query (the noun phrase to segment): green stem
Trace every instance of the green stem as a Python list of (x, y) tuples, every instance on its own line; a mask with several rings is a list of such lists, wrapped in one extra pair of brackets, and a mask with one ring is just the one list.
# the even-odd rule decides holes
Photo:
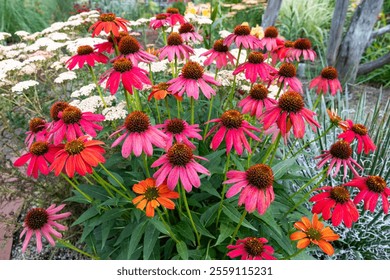
[(166, 109), (168, 116), (168, 118), (171, 119), (171, 115), (169, 106), (168, 99), (167, 98), (169, 97), (165, 97), (164, 101), (165, 99), (165, 103)]
[(159, 108), (157, 99), (154, 98), (155, 105), (157, 113), (159, 123), (161, 123), (161, 119), (160, 110)]
[(317, 97), (315, 102), (313, 106), (313, 109), (312, 109), (314, 112), (317, 107), (321, 99), (322, 95), (322, 93), (320, 93)]
[(172, 231), (171, 231), (169, 226), (163, 217), (163, 215), (162, 215), (160, 210), (158, 209), (156, 209), (159, 216), (159, 217), (164, 225), (166, 230), (167, 230), (171, 238), (177, 243), (181, 242), (176, 238), (176, 237)]
[[(224, 199), (226, 191), (227, 184), (223, 184), (222, 188), (221, 199), (218, 209), (216, 221), (216, 227), (218, 227), (218, 224), (220, 216), (222, 211)], [(227, 159), (225, 164), (224, 173), (225, 173), (224, 177), (224, 181), (226, 181), (227, 176), (227, 172), (230, 165), (230, 153), (227, 154)]]
[(142, 104), (140, 98), (139, 91), (135, 88), (133, 87), (134, 96), (135, 96), (137, 110), (142, 111)]
[(208, 122), (210, 121), (213, 107), (214, 95), (211, 98), (209, 108), (208, 116), (206, 124), (206, 127), (204, 131), (203, 139), (205, 139), (206, 135), (207, 134), (210, 123)]
[(201, 243), (200, 244), (200, 239), (201, 237), (197, 230), (196, 226), (193, 220), (191, 212), (189, 208), (188, 201), (187, 202), (186, 192), (183, 186), (180, 183), (180, 186), (182, 190), (182, 195), (184, 204), (187, 211), (188, 215), (189, 218), (194, 231), (196, 236), (197, 240), (198, 247), (200, 247)]
[(124, 92), (127, 108), (129, 113), (130, 112), (132, 111), (130, 97), (128, 92), (125, 88), (124, 90)]
[(97, 91), (98, 91), (100, 97), (105, 108), (107, 108), (107, 105), (105, 101), (99, 85), (97, 81), (97, 79), (93, 69), (89, 64), (88, 66), (89, 70), (92, 77), (94, 83), (95, 83)]
[(278, 99), (279, 96), (284, 84), (284, 82), (282, 82), (280, 86), (276, 96), (275, 95), (275, 99)]
[(273, 151), (272, 156), (269, 162), (269, 166), (271, 166), (277, 150), (278, 148), (281, 137), (281, 134), (280, 131), (275, 142)]
[(99, 165), (113, 180), (125, 191), (127, 191), (126, 187), (110, 172), (107, 168), (105, 168), (103, 164), (99, 163)]
[(327, 172), (327, 169), (323, 170), (323, 171), (319, 173), (310, 180), (305, 184), (301, 187), (295, 192), (290, 196), (290, 199), (292, 199), (303, 190), (308, 186), (314, 182), (317, 178), (323, 175)]
[(148, 164), (147, 161), (147, 156), (144, 152), (142, 156), (144, 166), (146, 173), (147, 177), (149, 178), (151, 177)]
[(154, 84), (153, 74), (152, 71), (151, 67), (151, 63), (148, 64), (149, 70), (149, 74), (152, 87)]
[(61, 239), (56, 238), (56, 240), (59, 244), (63, 245), (63, 246), (75, 251), (90, 258), (94, 260), (99, 260), (99, 257), (95, 256), (92, 255), (76, 247), (69, 242), (65, 241)]
[(300, 254), (300, 253), (304, 251), (305, 248), (301, 248), (303, 249), (300, 249), (296, 252), (290, 256), (286, 257), (287, 258), (282, 258), (282, 260), (289, 260), (295, 257)]
[(108, 187), (112, 190), (117, 193), (121, 196), (127, 200), (131, 202), (132, 200), (132, 198), (119, 190), (114, 186), (108, 182), (103, 179), (99, 174), (95, 172), (94, 174), (101, 184), (103, 184)]
[(193, 125), (195, 122), (195, 112), (194, 99), (192, 96), (190, 100), (191, 108), (191, 124)]
[(177, 106), (177, 113), (179, 119), (180, 117), (180, 102), (177, 98), (176, 100)]
[[(232, 107), (233, 104), (233, 100), (236, 86), (236, 79), (237, 75), (234, 75), (232, 90), (231, 91), (228, 98), (228, 101)], [(240, 45), (237, 57), (236, 65), (235, 66), (235, 70), (238, 66), (240, 57), (242, 49), (242, 45)]]
[(95, 174), (97, 173), (95, 171), (94, 173), (93, 171), (92, 176), (98, 184), (100, 184), (106, 191), (111, 197), (114, 197), (114, 195), (111, 191), (106, 185), (103, 181), (102, 183), (101, 177), (97, 177)]
[(233, 234), (231, 240), (229, 244), (232, 244), (234, 242), (235, 238), (236, 237), (241, 226), (247, 214), (247, 212), (248, 211), (244, 210), (243, 214), (242, 214), (238, 224), (237, 225)]
[(120, 54), (116, 40), (114, 35), (112, 31), (110, 31), (110, 35), (112, 39), (115, 51), (116, 56), (118, 56)]
[(92, 202), (92, 198), (88, 195), (86, 194), (78, 188), (78, 186), (71, 181), (65, 174), (61, 172), (62, 173), (60, 173), (63, 178), (69, 183), (81, 194), (85, 197), (88, 202)]
[(174, 59), (174, 67), (175, 71), (174, 73), (174, 77), (175, 79), (178, 75), (178, 68), (177, 57), (175, 54)]
[(167, 45), (167, 37), (166, 33), (165, 28), (166, 27), (162, 26), (162, 31), (163, 35), (164, 45)]

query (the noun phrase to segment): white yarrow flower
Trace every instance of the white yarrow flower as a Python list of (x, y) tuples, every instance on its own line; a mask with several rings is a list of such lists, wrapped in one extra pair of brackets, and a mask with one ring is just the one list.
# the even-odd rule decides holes
[(4, 40), (9, 37), (11, 37), (11, 34), (6, 32), (0, 32), (0, 41), (3, 40)]
[(73, 92), (72, 91), (71, 97), (75, 98), (78, 97), (82, 96), (86, 96), (90, 95), (90, 94), (96, 87), (96, 85), (94, 84), (91, 84), (84, 86), (80, 88), (80, 89)]
[(19, 93), (24, 91), (25, 90), (29, 89), (31, 87), (35, 86), (39, 84), (37, 81), (33, 80), (26, 80), (28, 81), (23, 81), (18, 83), (11, 88), (11, 91), (14, 92), (19, 92)]
[(53, 81), (56, 83), (62, 83), (67, 80), (72, 80), (77, 78), (76, 73), (72, 71), (69, 71), (62, 73)]
[(102, 110), (102, 114), (105, 116), (105, 120), (112, 121), (112, 120), (125, 119), (128, 113), (126, 106), (126, 103), (123, 101), (121, 102), (115, 106), (106, 108)]

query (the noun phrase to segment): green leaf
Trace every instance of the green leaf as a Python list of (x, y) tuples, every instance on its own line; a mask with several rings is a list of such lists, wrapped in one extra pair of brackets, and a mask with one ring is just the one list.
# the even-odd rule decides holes
[(131, 235), (135, 227), (133, 224), (128, 224), (122, 231), (114, 245), (115, 246), (117, 246), (122, 243), (122, 241)]
[[(231, 205), (227, 203), (225, 205), (224, 203), (222, 210), (226, 216), (236, 223), (239, 223), (242, 213), (239, 212), (236, 208)], [(244, 220), (242, 223), (242, 226), (246, 227), (255, 231), (259, 231), (254, 227), (245, 219)]]
[(144, 260), (148, 260), (150, 257), (151, 253), (152, 253), (158, 239), (160, 233), (153, 224), (154, 223), (148, 223), (145, 233), (144, 238), (143, 258)]
[(231, 158), (234, 163), (237, 167), (237, 169), (241, 171), (245, 171), (245, 169), (240, 160), (235, 154), (231, 153)]
[(169, 235), (169, 233), (164, 224), (160, 221), (155, 218), (151, 219), (150, 218), (150, 223), (152, 223), (158, 231), (159, 231), (164, 234)]
[(274, 219), (272, 214), (270, 213), (270, 209), (268, 209), (268, 211), (262, 215), (258, 215), (260, 214), (256, 211), (253, 213), (254, 215), (255, 216), (262, 221), (272, 229), (272, 230), (280, 235), (283, 235), (281, 227), (277, 224), (276, 220)]
[(234, 231), (234, 227), (228, 224), (222, 223), (220, 227), (220, 235), (219, 235), (215, 245), (219, 245), (220, 244), (227, 238), (232, 235)]
[(100, 218), (100, 222), (103, 223), (107, 221), (114, 220), (119, 217), (125, 212), (129, 210), (121, 208), (114, 208), (106, 211)]
[(74, 226), (82, 223), (94, 217), (99, 214), (99, 212), (95, 207), (91, 207), (93, 208), (90, 208), (81, 215), (71, 226)]
[(145, 231), (147, 225), (147, 221), (143, 221), (145, 222), (140, 223), (134, 230), (132, 235), (131, 236), (128, 249), (127, 255), (127, 259), (131, 259), (131, 257), (135, 252), (140, 241)]
[(219, 203), (216, 203), (216, 204), (210, 207), (201, 215), (200, 220), (205, 226), (209, 226), (212, 222), (213, 223), (216, 218), (217, 214), (218, 206), (219, 208)]
[(187, 246), (185, 242), (181, 241), (177, 243), (176, 244), (176, 248), (180, 256), (183, 260), (188, 260), (189, 255)]
[[(216, 188), (218, 188), (218, 187), (222, 181), (220, 181), (216, 179), (212, 180), (215, 182), (211, 182), (212, 179), (209, 180), (211, 181), (203, 180), (202, 181), (202, 186), (201, 190), (206, 192), (220, 199), (221, 197), (220, 193), (218, 192)], [(216, 183), (217, 180), (220, 183)], [(213, 177), (215, 177), (214, 175)]]
[(110, 198), (110, 197), (107, 193), (103, 187), (97, 185), (81, 184), (78, 186), (80, 189), (80, 190), (87, 194), (94, 199), (103, 201)]
[(176, 233), (180, 235), (180, 236), (193, 242), (195, 242), (195, 236), (193, 232), (193, 230), (190, 224), (183, 220), (184, 221), (181, 221), (176, 225), (174, 227)]
[(114, 218), (113, 220), (110, 220), (102, 224), (102, 232), (101, 230), (102, 236), (102, 242), (101, 249), (102, 251), (105, 245), (110, 232), (113, 227), (115, 223), (115, 222)]
[(274, 175), (274, 179), (277, 180), (278, 180), (285, 174), (290, 170), (293, 165), (297, 165), (296, 161), (296, 157), (292, 158), (290, 158), (282, 161), (273, 166), (272, 168)]

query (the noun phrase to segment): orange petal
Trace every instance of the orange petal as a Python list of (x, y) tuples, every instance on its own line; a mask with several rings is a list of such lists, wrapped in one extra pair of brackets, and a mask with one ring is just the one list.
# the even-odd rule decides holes
[(299, 221), (295, 223), (294, 226), (295, 228), (303, 231), (307, 231), (309, 229), (301, 222)]
[(140, 196), (135, 197), (132, 201), (133, 204), (137, 204), (145, 198), (145, 196), (144, 195), (140, 195)]
[(323, 224), (318, 220), (318, 216), (316, 213), (313, 215), (312, 222), (313, 228), (318, 229), (316, 230), (321, 230), (323, 228)]
[(148, 178), (142, 181), (144, 184), (144, 185), (149, 186), (155, 186), (155, 180), (152, 178)]
[(175, 207), (175, 203), (169, 199), (164, 197), (161, 197), (157, 198), (157, 201), (162, 205), (168, 209), (174, 209)]
[(318, 245), (322, 250), (323, 251), (328, 255), (330, 256), (333, 255), (334, 251), (334, 249), (331, 244), (323, 240), (320, 240), (318, 243)]
[(327, 227), (321, 231), (322, 238), (327, 241), (334, 241), (339, 239), (339, 235), (335, 234), (329, 227)]
[[(301, 219), (303, 223), (306, 227), (308, 229), (312, 227), (310, 220), (306, 217), (302, 217)], [(314, 215), (316, 215), (315, 213)]]
[(297, 240), (302, 239), (307, 237), (307, 236), (304, 232), (298, 231), (296, 232), (295, 232), (290, 235), (290, 239), (293, 240)]
[(149, 217), (154, 217), (154, 206), (153, 208), (152, 203), (148, 203), (146, 207), (146, 216)]
[(136, 208), (141, 209), (139, 210), (143, 210), (145, 207), (147, 203), (147, 200), (146, 199), (142, 200), (139, 204), (137, 204)]
[(301, 249), (305, 248), (310, 244), (310, 240), (308, 238), (304, 238), (304, 239), (299, 240), (297, 244), (297, 248)]
[(159, 205), (160, 207), (160, 203), (156, 200), (151, 200), (153, 201), (150, 201), (151, 206), (154, 208), (158, 207)]
[(146, 186), (144, 184), (141, 183), (133, 185), (133, 188), (132, 188), (134, 192), (140, 194), (144, 194), (146, 190)]

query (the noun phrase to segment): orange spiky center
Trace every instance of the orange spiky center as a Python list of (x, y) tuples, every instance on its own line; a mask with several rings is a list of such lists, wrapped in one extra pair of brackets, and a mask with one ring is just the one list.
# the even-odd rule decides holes
[(202, 78), (204, 70), (202, 66), (198, 63), (197, 62), (189, 61), (183, 67), (181, 71), (184, 78), (188, 79), (192, 79), (197, 80), (201, 78)]
[(332, 145), (329, 151), (332, 156), (341, 159), (349, 159), (352, 154), (352, 148), (351, 148), (349, 143), (343, 140), (339, 140), (341, 141), (338, 141)]
[(66, 152), (70, 155), (74, 155), (79, 154), (85, 149), (85, 145), (83, 141), (76, 139), (66, 143), (64, 148)]
[(144, 132), (148, 129), (150, 125), (150, 121), (148, 116), (143, 112), (139, 111), (134, 111), (127, 116), (125, 120), (125, 126), (130, 133), (140, 133)]
[(179, 9), (171, 7), (169, 7), (168, 9), (167, 7), (166, 13), (171, 14), (180, 14)]
[(194, 26), (190, 23), (187, 22), (182, 24), (181, 25), (179, 29), (179, 32), (180, 34), (187, 33), (195, 32), (195, 30)]
[(235, 110), (232, 109), (227, 111), (222, 114), (221, 118), (220, 118), (223, 125), (224, 126), (229, 129), (233, 129), (234, 128), (236, 129), (241, 127), (243, 121), (243, 117), (241, 113), (239, 111)]
[(351, 129), (353, 129), (351, 130), (357, 134), (362, 136), (367, 135), (368, 131), (367, 129), (364, 125), (360, 124), (354, 124)]
[(44, 119), (38, 117), (30, 120), (29, 125), (29, 130), (34, 133), (36, 133), (43, 130), (45, 127), (45, 123), (46, 123)]
[(45, 209), (41, 208), (32, 208), (27, 214), (25, 219), (25, 223), (29, 229), (34, 230), (38, 230), (42, 228), (48, 222), (49, 216), (49, 215)]
[(77, 49), (77, 54), (80, 55), (87, 55), (91, 53), (93, 53), (93, 51), (94, 51), (92, 47), (88, 45), (82, 45), (84, 46), (79, 46)]
[(239, 25), (237, 26), (236, 26), (234, 30), (234, 34), (240, 36), (245, 36), (250, 34), (250, 30), (251, 31), (249, 26), (243, 25)]
[(386, 182), (382, 177), (378, 176), (368, 176), (367, 181), (366, 179), (366, 184), (369, 190), (378, 193), (382, 193), (385, 189), (387, 186)]
[(128, 59), (123, 57), (118, 59), (113, 63), (113, 66), (114, 70), (123, 73), (131, 70), (133, 66), (131, 61)]
[(249, 93), (252, 98), (256, 100), (264, 100), (268, 95), (268, 90), (264, 85), (260, 84), (255, 84), (252, 88)]
[(296, 113), (300, 111), (304, 106), (304, 103), (303, 98), (298, 92), (292, 91), (287, 91), (278, 99), (278, 103), (280, 108), (284, 111), (292, 113)]
[(350, 195), (348, 190), (343, 186), (337, 186), (333, 188), (332, 189), (330, 192), (330, 197), (338, 203), (343, 204), (349, 201), (350, 199)]
[(301, 39), (297, 39), (293, 44), (294, 48), (297, 49), (302, 50), (306, 50), (311, 49), (311, 43), (309, 39), (305, 38), (299, 38)]
[(184, 121), (178, 118), (170, 120), (167, 124), (167, 131), (174, 134), (179, 134), (183, 132), (185, 128)]
[(216, 40), (213, 46), (213, 49), (218, 52), (222, 52), (224, 53), (228, 51), (228, 47), (222, 43), (225, 41), (222, 39), (218, 39), (220, 40)]
[(70, 106), (69, 103), (61, 101), (58, 101), (53, 104), (50, 110), (50, 114), (51, 118), (55, 121), (57, 121), (61, 118), (58, 117), (58, 113), (63, 111), (63, 110), (69, 106)]
[(271, 38), (276, 38), (278, 35), (278, 30), (277, 28), (273, 26), (269, 26), (268, 29), (267, 27), (264, 33), (264, 37)]
[(47, 142), (41, 141), (37, 141), (32, 144), (29, 149), (29, 152), (37, 156), (40, 156), (46, 154), (49, 150), (49, 145)]
[(139, 51), (141, 47), (138, 41), (133, 37), (129, 35), (125, 36), (120, 39), (118, 47), (120, 52), (125, 55), (135, 53)]
[(259, 256), (264, 250), (264, 246), (262, 242), (261, 242), (256, 238), (249, 238), (245, 241), (244, 245), (245, 251), (250, 255), (254, 257), (255, 256)]
[(291, 63), (283, 63), (279, 69), (279, 71), (278, 72), (280, 76), (291, 78), (296, 76), (296, 70), (295, 66)]
[(62, 120), (63, 120), (65, 124), (72, 124), (77, 123), (81, 120), (82, 116), (82, 113), (80, 109), (74, 106), (69, 106), (63, 110), (62, 115)]
[(167, 40), (167, 44), (170, 46), (176, 46), (181, 45), (183, 44), (183, 40), (179, 33), (175, 32), (173, 32), (168, 36)]
[(193, 153), (191, 149), (187, 145), (178, 143), (175, 143), (168, 151), (167, 156), (170, 163), (175, 166), (186, 166), (193, 158)]
[(329, 67), (325, 67), (321, 72), (321, 77), (327, 79), (332, 80), (337, 79), (338, 75), (338, 73), (336, 69), (334, 67), (328, 66)]
[(113, 13), (105, 13), (100, 15), (98, 20), (104, 22), (111, 22), (115, 21), (116, 17), (117, 16)]
[(260, 52), (251, 52), (248, 57), (248, 62), (255, 64), (259, 64), (263, 62), (264, 62), (264, 57), (262, 53)]
[(260, 190), (263, 190), (271, 186), (273, 182), (274, 178), (272, 169), (267, 165), (263, 164), (258, 164), (251, 166), (246, 172), (246, 178), (250, 184), (254, 186)]

